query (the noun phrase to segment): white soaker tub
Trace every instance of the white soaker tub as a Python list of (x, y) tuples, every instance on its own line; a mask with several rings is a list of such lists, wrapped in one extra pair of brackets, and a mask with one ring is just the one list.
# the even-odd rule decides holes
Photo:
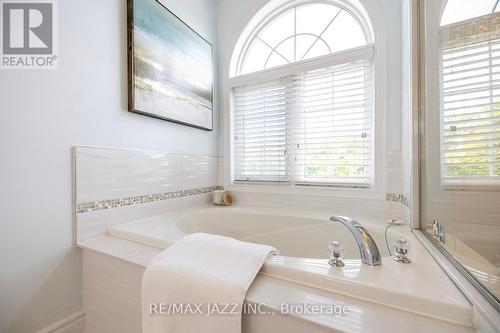
[[(352, 234), (343, 224), (328, 221), (331, 214), (326, 212), (245, 206), (227, 207), (202, 206), (201, 207), (146, 219), (112, 227), (107, 232), (111, 236), (164, 249), (187, 234), (198, 232), (217, 234), (231, 237), (244, 241), (272, 245), (280, 251), (280, 255), (270, 257), (261, 270), (259, 274), (386, 305), (392, 307), (466, 326), (470, 324), (470, 308), (464, 305), (464, 298), (410, 231), (408, 225), (392, 225), (387, 233), (389, 246), (398, 238), (408, 238), (412, 246), (409, 257), (413, 260), (411, 264), (399, 264), (390, 257), (383, 234), (388, 222), (382, 218), (351, 216), (364, 226), (374, 238), (382, 257), (382, 265), (371, 266), (361, 263), (359, 251)], [(341, 242), (345, 250), (345, 268), (331, 267), (327, 262), (327, 247), (332, 240)]]
[[(190, 210), (174, 214), (164, 215), (114, 227), (109, 230), (110, 235), (162, 248), (166, 248), (174, 242), (187, 234), (199, 232), (215, 234), (232, 237), (244, 241), (271, 245), (278, 249), (281, 255), (288, 257), (326, 259), (327, 255), (326, 249), (331, 241), (340, 241), (345, 250), (345, 259), (359, 259), (359, 250), (350, 231), (343, 224), (330, 222), (328, 214), (262, 208), (238, 207), (205, 207), (205, 208)], [(389, 256), (384, 236), (384, 225), (377, 225), (368, 219), (358, 220), (371, 234), (378, 246), (381, 256)], [(403, 228), (391, 227), (387, 237), (390, 246), (396, 238), (408, 237)]]

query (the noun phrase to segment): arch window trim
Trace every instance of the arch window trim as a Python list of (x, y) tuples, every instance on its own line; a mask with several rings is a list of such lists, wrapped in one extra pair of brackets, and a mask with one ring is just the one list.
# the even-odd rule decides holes
[(479, 17), (484, 16), (495, 13), (498, 10), (500, 10), (500, 0), (491, 0), (490, 7), (487, 11), (484, 11), (477, 15), (470, 15), (470, 13), (463, 13), (463, 17), (456, 17), (449, 22), (448, 21), (444, 22), (445, 18), (450, 19), (451, 18), (446, 18), (446, 13), (447, 15), (451, 11), (448, 6), (449, 3), (453, 2), (453, 0), (446, 0), (442, 2), (439, 21), (439, 25), (441, 28), (449, 26), (459, 25), (463, 25), (465, 21), (473, 20)]
[(367, 58), (373, 58), (375, 51), (375, 44), (369, 44), (367, 45), (342, 51), (296, 62), (284, 65), (274, 67), (254, 72), (233, 77), (229, 79), (229, 87), (232, 88), (252, 83), (257, 83), (278, 78), (287, 75), (297, 74), (301, 72), (342, 64), (352, 60)]
[[(300, 6), (311, 4), (323, 4), (337, 6), (340, 10), (336, 16), (342, 12), (342, 10), (351, 15), (351, 17), (355, 19), (364, 35), (366, 43), (366, 46), (375, 45), (375, 39), (373, 29), (371, 25), (367, 20), (368, 15), (363, 8), (357, 7), (345, 0), (296, 0), (290, 1), (282, 0), (286, 3), (279, 7), (266, 16), (262, 18), (258, 24), (248, 33), (247, 31), (247, 36), (243, 36), (244, 32), (240, 38), (243, 37), (244, 41), (244, 44), (240, 46), (236, 46), (235, 51), (239, 49), (235, 65), (230, 71), (230, 77), (234, 77), (247, 74), (242, 74), (242, 70), (245, 57), (248, 52), (250, 47), (255, 39), (256, 40), (265, 27), (285, 13)], [(342, 51), (323, 55), (326, 56), (331, 56), (335, 54), (343, 52), (348, 50), (342, 50)], [(278, 47), (268, 46), (273, 50)], [(293, 36), (290, 36), (296, 38), (297, 34)]]

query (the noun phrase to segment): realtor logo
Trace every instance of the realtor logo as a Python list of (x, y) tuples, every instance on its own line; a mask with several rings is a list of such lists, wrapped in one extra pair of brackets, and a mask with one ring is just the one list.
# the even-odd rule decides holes
[(1, 1), (1, 16), (2, 24), (1, 43), (2, 56), (0, 68), (5, 69), (45, 69), (56, 68), (57, 63), (55, 30), (56, 26), (55, 4), (53, 0), (30, 1), (11, 1)]

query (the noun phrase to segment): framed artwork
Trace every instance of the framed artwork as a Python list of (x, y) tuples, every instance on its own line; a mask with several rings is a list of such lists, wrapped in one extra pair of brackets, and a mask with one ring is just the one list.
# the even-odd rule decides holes
[(128, 0), (128, 97), (129, 111), (146, 115), (206, 130), (213, 130), (213, 84), (212, 45), (187, 25), (158, 1), (154, 0)]

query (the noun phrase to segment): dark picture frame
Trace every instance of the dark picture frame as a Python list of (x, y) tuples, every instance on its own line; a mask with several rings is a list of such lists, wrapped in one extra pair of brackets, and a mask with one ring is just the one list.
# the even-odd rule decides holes
[(213, 131), (213, 111), (214, 93), (213, 70), (213, 45), (157, 0), (127, 0), (127, 33), (128, 55), (128, 111), (208, 131)]

